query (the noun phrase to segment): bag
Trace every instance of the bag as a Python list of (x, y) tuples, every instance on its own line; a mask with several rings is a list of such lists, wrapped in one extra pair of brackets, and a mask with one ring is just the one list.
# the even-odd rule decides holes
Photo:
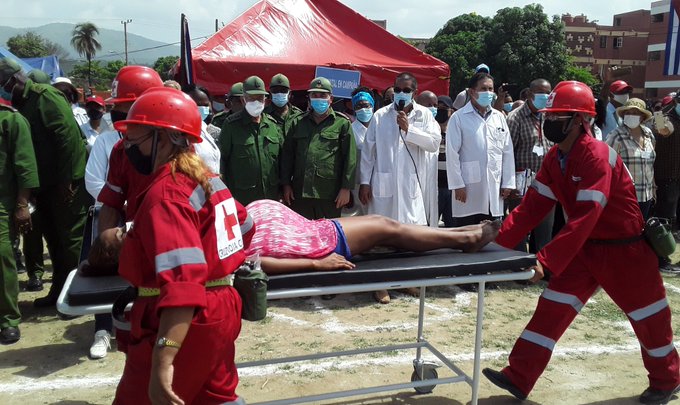
[(233, 285), (239, 294), (242, 300), (242, 309), (241, 318), (248, 321), (258, 321), (264, 319), (267, 313), (267, 284), (269, 279), (267, 275), (261, 268), (259, 258), (253, 261), (247, 260), (234, 274), (234, 280)]
[(666, 218), (651, 217), (646, 222), (644, 230), (644, 236), (655, 252), (658, 256), (666, 258), (674, 252), (676, 248), (676, 243), (671, 231), (671, 226)]

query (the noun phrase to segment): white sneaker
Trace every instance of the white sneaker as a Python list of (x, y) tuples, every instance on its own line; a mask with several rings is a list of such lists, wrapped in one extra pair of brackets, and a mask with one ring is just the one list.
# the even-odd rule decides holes
[(111, 347), (110, 343), (111, 337), (108, 331), (104, 330), (100, 330), (95, 333), (94, 338), (93, 344), (90, 348), (89, 354), (91, 359), (100, 359), (106, 357), (108, 351)]

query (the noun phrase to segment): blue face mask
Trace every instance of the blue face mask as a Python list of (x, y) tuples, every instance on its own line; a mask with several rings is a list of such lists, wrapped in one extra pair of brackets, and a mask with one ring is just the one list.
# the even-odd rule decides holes
[(480, 106), (485, 108), (490, 106), (493, 102), (495, 98), (495, 93), (490, 91), (484, 91), (482, 92), (478, 92), (477, 98), (476, 101)]
[(310, 104), (312, 108), (317, 114), (322, 115), (328, 110), (330, 103), (329, 99), (321, 98), (311, 98), (310, 100)]
[(535, 108), (539, 110), (546, 108), (547, 101), (549, 97), (549, 94), (535, 94), (532, 100), (532, 103)]
[(676, 114), (680, 116), (680, 104), (679, 104), (677, 105), (676, 105), (674, 109), (675, 109)]
[(206, 118), (210, 113), (210, 107), (208, 106), (198, 106), (198, 110), (201, 116), (201, 118), (204, 122)]
[(504, 108), (504, 111), (508, 112), (512, 111), (512, 103), (504, 103), (503, 110)]
[(437, 112), (437, 107), (428, 107), (428, 109), (432, 112), (433, 116), (436, 116)]
[(278, 107), (282, 107), (286, 105), (288, 103), (288, 99), (289, 93), (287, 92), (285, 93), (272, 93), (272, 103)]
[(373, 113), (372, 109), (370, 108), (361, 108), (363, 109), (356, 110), (355, 113), (356, 117), (360, 122), (365, 123), (369, 122), (372, 117)]
[(412, 101), (412, 93), (406, 93), (403, 92), (399, 93), (395, 93), (394, 96), (394, 102), (395, 106), (398, 106), (403, 99), (403, 103), (404, 107), (408, 106)]
[[(11, 92), (7, 92), (4, 88), (4, 86), (2, 87), (0, 87), (0, 98), (1, 98), (7, 101), (11, 101), (12, 96)], [(7, 83), (8, 82), (3, 83), (6, 85)], [(2, 86), (1, 84), (0, 86)]]

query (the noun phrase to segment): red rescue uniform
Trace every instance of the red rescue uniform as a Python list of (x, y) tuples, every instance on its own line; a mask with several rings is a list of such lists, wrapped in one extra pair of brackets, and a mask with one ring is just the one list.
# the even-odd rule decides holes
[(114, 404), (147, 404), (152, 354), (157, 338), (160, 315), (163, 308), (176, 307), (196, 307), (196, 313), (185, 339), (174, 360), (173, 391), (188, 404), (215, 404), (239, 400), (234, 391), (239, 381), (234, 361), (234, 343), (241, 329), (241, 299), (231, 286), (205, 288), (206, 281), (221, 279), (233, 273), (245, 260), (244, 246), (252, 237), (255, 227), (245, 210), (233, 197), (222, 181), (218, 177), (211, 178), (212, 193), (208, 199), (200, 185), (183, 174), (170, 172), (170, 164), (166, 165), (150, 176), (150, 186), (136, 197), (139, 215), (135, 215), (133, 228), (127, 235), (121, 252), (119, 273), (135, 287), (160, 288), (159, 296), (136, 298), (130, 314), (131, 330), (124, 372), (117, 389)]
[[(109, 168), (106, 183), (99, 194), (97, 200), (110, 207), (114, 208), (120, 212), (125, 212), (125, 217), (126, 221), (131, 221), (135, 216), (138, 201), (137, 196), (148, 187), (153, 177), (141, 174), (133, 167), (125, 154), (124, 140), (120, 140), (114, 145), (109, 158)], [(127, 200), (127, 208), (125, 205)]]
[(509, 366), (502, 370), (505, 376), (527, 396), (547, 365), (558, 340), (598, 287), (602, 287), (617, 305), (626, 313), (640, 343), (643, 361), (647, 370), (651, 389), (672, 390), (680, 384), (678, 354), (672, 342), (671, 315), (659, 270), (657, 258), (646, 241), (640, 238), (644, 224), (630, 175), (616, 152), (604, 143), (584, 134), (576, 140), (570, 152), (565, 157), (555, 145), (546, 156), (536, 179), (519, 207), (513, 211), (504, 222), (496, 242), (508, 248), (516, 246), (545, 216), (558, 202), (562, 204), (567, 222), (558, 235), (537, 254), (538, 261), (553, 275), (540, 298), (534, 315), (516, 343), (509, 357)]

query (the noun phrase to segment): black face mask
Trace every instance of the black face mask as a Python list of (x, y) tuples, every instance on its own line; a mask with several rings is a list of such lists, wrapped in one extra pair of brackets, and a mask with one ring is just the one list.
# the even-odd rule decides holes
[(150, 157), (143, 155), (138, 144), (135, 144), (125, 147), (125, 152), (128, 159), (135, 169), (138, 172), (143, 175), (149, 175), (153, 172), (153, 168), (156, 156), (157, 148), (157, 142), (158, 136), (155, 130), (152, 137), (152, 149)]
[(448, 109), (437, 109), (437, 112), (435, 116), (435, 120), (439, 123), (442, 123), (446, 122), (449, 118), (448, 111)]
[(86, 112), (88, 116), (91, 120), (100, 120), (102, 117), (104, 113), (105, 112), (95, 109), (87, 109)]
[(204, 122), (208, 125), (210, 125), (212, 122), (214, 115), (215, 114), (211, 113), (205, 118)]
[(127, 117), (127, 112), (123, 112), (115, 110), (110, 111), (111, 121), (114, 123), (118, 121), (125, 120)]
[(554, 143), (561, 143), (567, 138), (569, 130), (571, 129), (571, 124), (573, 120), (573, 116), (569, 121), (559, 120), (553, 121), (549, 120), (545, 120), (543, 124), (543, 133), (548, 140)]

